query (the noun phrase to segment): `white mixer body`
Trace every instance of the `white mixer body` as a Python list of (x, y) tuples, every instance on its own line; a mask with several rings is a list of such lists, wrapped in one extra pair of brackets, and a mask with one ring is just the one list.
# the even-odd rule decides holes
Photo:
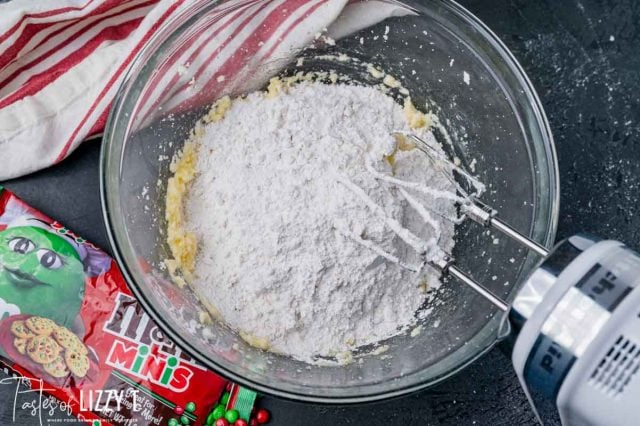
[(526, 281), (513, 303), (509, 316), (515, 339), (512, 356), (513, 364), (527, 396), (534, 407), (546, 413), (552, 413), (565, 425), (640, 425), (640, 256), (621, 243), (614, 241), (597, 242), (589, 237), (575, 236), (559, 244)]

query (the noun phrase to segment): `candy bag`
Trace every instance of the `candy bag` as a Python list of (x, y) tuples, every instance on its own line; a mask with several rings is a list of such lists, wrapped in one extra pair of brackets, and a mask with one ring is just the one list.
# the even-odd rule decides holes
[(80, 419), (90, 424), (158, 424), (203, 424), (225, 388), (225, 380), (202, 366), (170, 341), (143, 310), (129, 290), (116, 264), (106, 253), (31, 207), (0, 186), (0, 362), (23, 377), (43, 384), (43, 388)]

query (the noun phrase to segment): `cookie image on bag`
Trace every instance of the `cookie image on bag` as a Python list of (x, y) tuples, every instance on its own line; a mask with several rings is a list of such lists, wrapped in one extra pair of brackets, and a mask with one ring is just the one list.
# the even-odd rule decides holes
[(61, 347), (67, 350), (75, 352), (86, 355), (88, 354), (88, 350), (78, 336), (69, 329), (59, 326), (52, 331), (52, 336)]
[(58, 355), (52, 362), (42, 365), (45, 372), (53, 377), (57, 378), (61, 378), (65, 377), (70, 374), (70, 372), (62, 356)]
[(26, 327), (34, 333), (38, 335), (48, 335), (52, 333), (57, 327), (56, 323), (50, 319), (34, 316), (25, 320)]
[(48, 336), (40, 335), (30, 339), (27, 344), (26, 349), (27, 355), (35, 362), (39, 364), (45, 364), (53, 362), (61, 353), (62, 349), (55, 341), (54, 339)]
[(71, 351), (65, 351), (64, 359), (68, 368), (74, 375), (78, 377), (82, 377), (86, 376), (90, 366), (89, 357), (88, 359), (87, 355)]
[(16, 320), (11, 324), (10, 329), (12, 334), (18, 338), (27, 339), (37, 335), (27, 327), (24, 321), (20, 320)]
[(26, 346), (28, 342), (28, 339), (22, 338), (17, 338), (15, 339), (14, 340), (14, 346), (19, 353), (23, 355), (27, 354), (26, 353)]

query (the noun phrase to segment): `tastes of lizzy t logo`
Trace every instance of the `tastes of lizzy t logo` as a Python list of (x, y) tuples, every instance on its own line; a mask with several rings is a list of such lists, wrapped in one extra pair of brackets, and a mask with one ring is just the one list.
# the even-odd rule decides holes
[(194, 373), (192, 368), (203, 369), (199, 365), (168, 340), (146, 313), (142, 309), (135, 299), (123, 293), (119, 293), (110, 319), (105, 323), (104, 330), (117, 337), (112, 344), (106, 363), (111, 366), (152, 383), (165, 387), (177, 392), (183, 392), (188, 388), (190, 380)]

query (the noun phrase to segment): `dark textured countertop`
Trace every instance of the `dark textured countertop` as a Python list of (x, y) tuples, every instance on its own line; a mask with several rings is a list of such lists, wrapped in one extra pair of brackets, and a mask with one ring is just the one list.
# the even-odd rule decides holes
[[(640, 4), (635, 0), (464, 0), (460, 2), (483, 20), (508, 46), (525, 69), (542, 100), (552, 128), (558, 152), (561, 181), (561, 210), (558, 239), (583, 230), (621, 240), (640, 248), (640, 216), (637, 212), (640, 171)], [(264, 397), (261, 404), (271, 410), (275, 425), (318, 425), (341, 424), (384, 425), (460, 425), (464, 424), (493, 425), (535, 424), (535, 419), (505, 355), (496, 348), (462, 373), (434, 388), (410, 396), (372, 404), (349, 406), (317, 406)], [(99, 141), (87, 143), (63, 163), (48, 170), (3, 184), (37, 208), (59, 220), (84, 237), (109, 250), (101, 213), (98, 184)], [(0, 384), (0, 419), (4, 425), (12, 423), (14, 387)], [(38, 419), (18, 409), (16, 424), (38, 424)]]

